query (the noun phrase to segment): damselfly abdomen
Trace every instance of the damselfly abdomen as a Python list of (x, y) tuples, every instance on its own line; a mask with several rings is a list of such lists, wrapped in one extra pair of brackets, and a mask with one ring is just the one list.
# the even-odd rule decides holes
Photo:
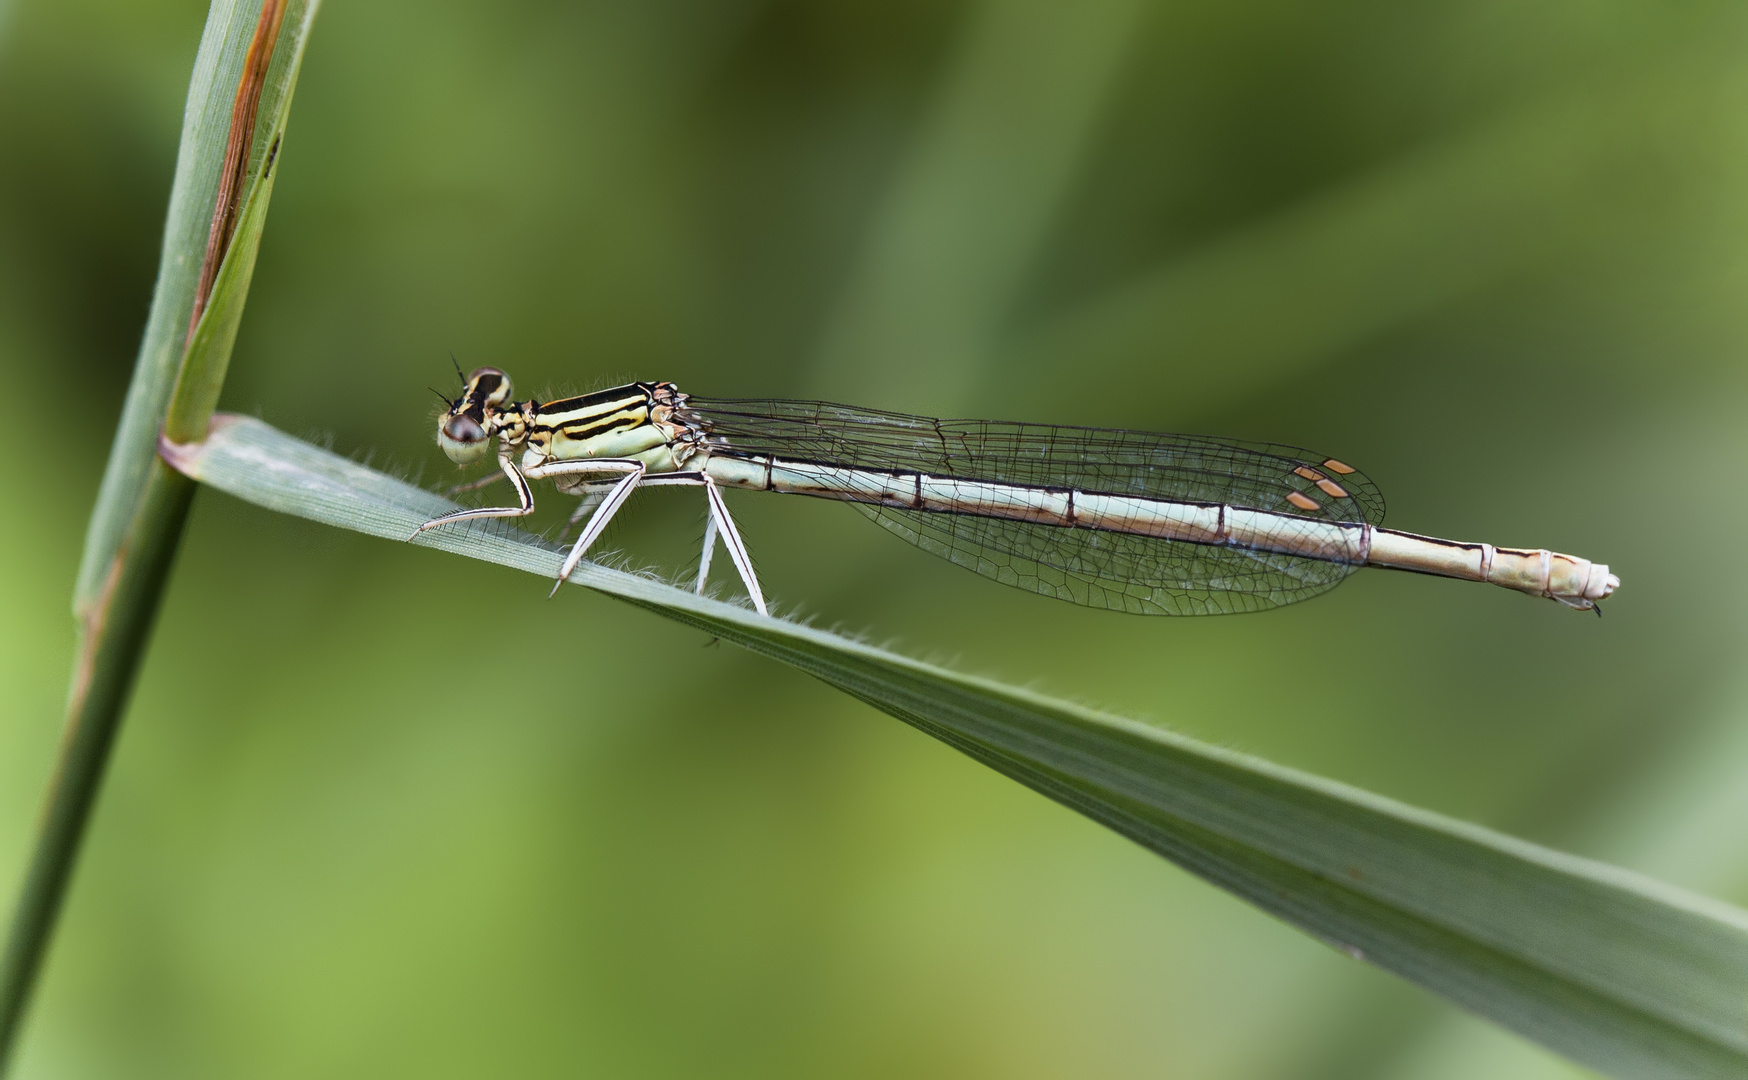
[(560, 573), (567, 578), (635, 488), (666, 483), (702, 486), (710, 509), (696, 587), (703, 589), (719, 534), (757, 609), (767, 610), (749, 556), (719, 492), (725, 486), (847, 501), (914, 545), (1005, 584), (1089, 606), (1142, 614), (1194, 615), (1252, 611), (1290, 604), (1330, 589), (1362, 565), (1407, 570), (1501, 585), (1588, 611), (1619, 586), (1607, 566), (1555, 552), (1446, 541), (1383, 528), (1384, 500), (1369, 477), (1341, 461), (1287, 446), (1210, 437), (972, 420), (939, 420), (809, 401), (701, 399), (681, 393), (672, 383), (639, 383), (563, 400), (512, 402), (510, 378), (497, 368), (479, 368), (464, 378), (464, 389), (439, 422), (438, 440), (448, 457), (464, 465), (484, 457), (495, 437), (499, 468), (518, 493), (518, 506), (460, 510), (428, 521), (421, 530), (472, 518), (522, 516), (534, 509), (528, 479), (553, 478), (561, 490), (587, 496), (571, 523), (588, 518)]

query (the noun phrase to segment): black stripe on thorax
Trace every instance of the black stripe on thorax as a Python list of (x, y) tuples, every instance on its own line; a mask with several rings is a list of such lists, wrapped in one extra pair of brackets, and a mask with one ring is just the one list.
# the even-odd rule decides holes
[(562, 429), (569, 438), (582, 439), (619, 427), (634, 427), (646, 421), (653, 401), (652, 389), (646, 384), (631, 384), (589, 394), (543, 403), (531, 403), (532, 420), (531, 432), (545, 434)]

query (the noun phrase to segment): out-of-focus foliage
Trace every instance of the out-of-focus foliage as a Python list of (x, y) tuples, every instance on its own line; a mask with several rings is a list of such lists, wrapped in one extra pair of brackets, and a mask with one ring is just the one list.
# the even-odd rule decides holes
[[(1262, 617), (1132, 620), (1004, 590), (892, 541), (847, 508), (770, 498), (735, 502), (772, 596), (960, 665), (1098, 703), (1739, 902), (1747, 900), (1748, 685), (1740, 677), (1748, 580), (1734, 570), (1748, 322), (1748, 25), (1731, 5), (1307, 5), (772, 3), (353, 3), (329, 4), (311, 46), (225, 404), (437, 478), (427, 384), (449, 385), (448, 355), (507, 366), (527, 394), (656, 377), (716, 395), (805, 394), (918, 411), (1204, 431), (1306, 444), (1361, 464), (1385, 486), (1399, 528), (1565, 550), (1612, 563), (1626, 581), (1602, 622), (1493, 589), (1368, 571), (1326, 598)], [(203, 495), (18, 1066), (20, 1075), (534, 1074), (815, 1075), (1549, 1076), (1573, 1070), (1196, 884), (1154, 857), (817, 684), (599, 598), (545, 595), (519, 575), (307, 526)], [(18, 869), (54, 741), (72, 639), (67, 603), (78, 548), (143, 319), (201, 4), (14, 0), (0, 15), (0, 375), (12, 393), (15, 462), (0, 481), (10, 524), (0, 539), (0, 870)], [(639, 560), (677, 568), (703, 528), (694, 498), (650, 493), (611, 538)]]

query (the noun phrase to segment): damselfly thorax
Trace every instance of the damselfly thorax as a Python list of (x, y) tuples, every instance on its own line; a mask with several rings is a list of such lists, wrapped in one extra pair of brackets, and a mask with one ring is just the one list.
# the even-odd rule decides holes
[(1003, 583), (1080, 604), (1144, 614), (1205, 614), (1258, 610), (1295, 602), (1331, 588), (1363, 565), (1494, 583), (1588, 611), (1619, 586), (1607, 566), (1550, 551), (1447, 541), (1383, 528), (1383, 497), (1367, 476), (1342, 461), (1286, 446), (1209, 437), (971, 420), (939, 420), (809, 401), (696, 399), (667, 383), (639, 383), (551, 402), (512, 402), (510, 378), (497, 368), (481, 368), (464, 377), (464, 390), (438, 423), (438, 444), (462, 466), (486, 456), (496, 438), (498, 469), (518, 494), (517, 506), (461, 510), (432, 519), (418, 531), (468, 519), (527, 515), (534, 505), (528, 479), (551, 479), (559, 491), (584, 497), (569, 525), (587, 521), (562, 566), (563, 583), (634, 489), (658, 484), (703, 487), (709, 512), (696, 586), (702, 592), (719, 535), (758, 611), (767, 611), (750, 558), (720, 492), (726, 486), (851, 502), (889, 530), (928, 551)]

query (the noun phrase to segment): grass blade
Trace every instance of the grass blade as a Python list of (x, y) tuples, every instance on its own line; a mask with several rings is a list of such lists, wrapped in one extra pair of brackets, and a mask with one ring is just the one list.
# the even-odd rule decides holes
[[(192, 75), (157, 280), (140, 351), (88, 532), (74, 599), (75, 613), (85, 619), (102, 594), (146, 495), (155, 447), (187, 355), (198, 363), (207, 358), (189, 328), (201, 286), (219, 189), (227, 170), (226, 154), (239, 83), (262, 8), (261, 0), (214, 0)], [(259, 96), (256, 114), (272, 122), (257, 124), (243, 163), (252, 181), (234, 194), (238, 207), (246, 207), (272, 173), (261, 166), (283, 135), (286, 115), (316, 5), (312, 0), (291, 0)], [(227, 255), (217, 273), (237, 273), (245, 261), (252, 272), (260, 221), (253, 239), (244, 228), (235, 229), (230, 246), (241, 246), (236, 259)], [(216, 286), (203, 319), (226, 314)], [(233, 294), (225, 300), (240, 313), (243, 297)], [(227, 361), (231, 339), (221, 343)]]
[(142, 345), (87, 535), (73, 606), (81, 632), (60, 754), (0, 965), (0, 1072), (5, 1068), (71, 876), (72, 868), (183, 529), (195, 485), (158, 459), (154, 449), (161, 428), (187, 438), (203, 435), (222, 386), (260, 241), (281, 139), (317, 0), (213, 0), (191, 80), (157, 283)]
[[(1748, 913), (1601, 863), (1562, 854), (1336, 783), (1116, 717), (929, 665), (820, 630), (773, 618), (585, 562), (573, 580), (801, 669), (934, 736), (1359, 959), (1389, 970), (1574, 1059), (1621, 1076), (1741, 1076), (1748, 1072)], [(165, 458), (190, 477), (270, 509), (398, 541), (453, 503), (243, 417), (220, 415), (204, 443), (161, 445)], [(427, 532), (413, 542), (553, 578), (562, 550), (498, 520)]]

